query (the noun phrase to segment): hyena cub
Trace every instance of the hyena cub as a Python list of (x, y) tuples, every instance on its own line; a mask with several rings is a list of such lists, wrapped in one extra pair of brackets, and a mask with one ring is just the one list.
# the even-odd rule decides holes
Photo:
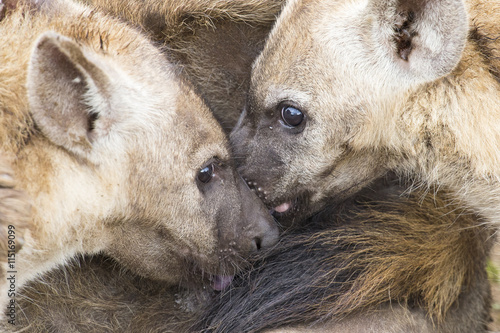
[[(210, 281), (215, 288), (222, 289), (227, 285), (245, 253), (275, 243), (278, 230), (268, 213), (232, 168), (224, 133), (200, 98), (176, 74), (174, 68), (156, 48), (136, 30), (119, 21), (69, 1), (17, 3), (17, 9), (7, 12), (0, 24), (0, 40), (2, 65), (0, 72), (0, 140), (17, 178), (18, 186), (33, 199), (30, 231), (25, 234), (25, 243), (15, 262), (17, 287), (78, 254), (103, 252), (142, 276), (163, 280), (168, 284), (179, 284), (186, 272), (197, 272), (197, 282)], [(0, 297), (6, 298), (3, 281)]]
[(347, 1), (289, 0), (285, 6), (261, 54), (254, 65), (249, 98), (241, 121), (232, 135), (242, 173), (260, 192), (266, 204), (283, 213), (299, 210), (304, 203), (321, 207), (323, 201), (343, 197), (356, 191), (390, 168), (417, 176), (426, 183), (448, 186), (459, 199), (467, 203), (491, 223), (500, 224), (500, 32), (500, 3), (496, 1), (470, 0), (430, 0), (402, 1), (361, 0)]

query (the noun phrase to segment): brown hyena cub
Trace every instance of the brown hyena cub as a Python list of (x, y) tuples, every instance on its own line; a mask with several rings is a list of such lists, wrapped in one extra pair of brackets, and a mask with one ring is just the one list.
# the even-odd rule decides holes
[[(226, 286), (242, 261), (242, 255), (274, 243), (277, 237), (277, 228), (267, 211), (232, 168), (225, 135), (202, 100), (178, 76), (175, 69), (148, 39), (126, 24), (70, 1), (21, 2), (0, 21), (0, 45), (9, 45), (0, 49), (2, 64), (0, 71), (0, 137), (2, 148), (16, 176), (17, 187), (31, 197), (33, 205), (29, 229), (24, 236), (25, 243), (15, 262), (17, 288), (78, 254), (103, 252), (141, 276), (163, 280), (166, 284), (178, 285), (188, 271), (199, 282), (210, 282), (219, 290)], [(3, 281), (0, 298), (8, 302)]]

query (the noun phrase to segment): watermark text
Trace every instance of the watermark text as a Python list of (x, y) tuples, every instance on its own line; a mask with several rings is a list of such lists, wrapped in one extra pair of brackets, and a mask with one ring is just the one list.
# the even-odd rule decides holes
[(16, 267), (16, 256), (15, 227), (12, 225), (8, 225), (8, 241), (7, 264), (7, 271), (6, 278), (8, 283), (8, 287), (7, 294), (9, 301), (7, 305), (7, 315), (8, 323), (14, 325), (16, 324), (16, 276), (17, 272)]

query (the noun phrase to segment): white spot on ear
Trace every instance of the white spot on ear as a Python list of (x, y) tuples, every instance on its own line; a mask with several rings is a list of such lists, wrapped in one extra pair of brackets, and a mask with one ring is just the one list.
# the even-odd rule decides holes
[(77, 77), (71, 81), (74, 83), (77, 84), (82, 82), (81, 77)]

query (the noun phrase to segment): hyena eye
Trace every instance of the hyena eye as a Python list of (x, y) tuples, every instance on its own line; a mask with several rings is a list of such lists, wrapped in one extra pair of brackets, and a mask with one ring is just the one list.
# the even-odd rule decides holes
[(291, 127), (296, 127), (302, 123), (304, 119), (304, 114), (298, 109), (292, 106), (286, 105), (282, 107), (281, 112), (281, 117), (285, 124)]
[(199, 170), (197, 177), (198, 180), (203, 183), (208, 183), (212, 179), (214, 171), (214, 167), (213, 163)]

